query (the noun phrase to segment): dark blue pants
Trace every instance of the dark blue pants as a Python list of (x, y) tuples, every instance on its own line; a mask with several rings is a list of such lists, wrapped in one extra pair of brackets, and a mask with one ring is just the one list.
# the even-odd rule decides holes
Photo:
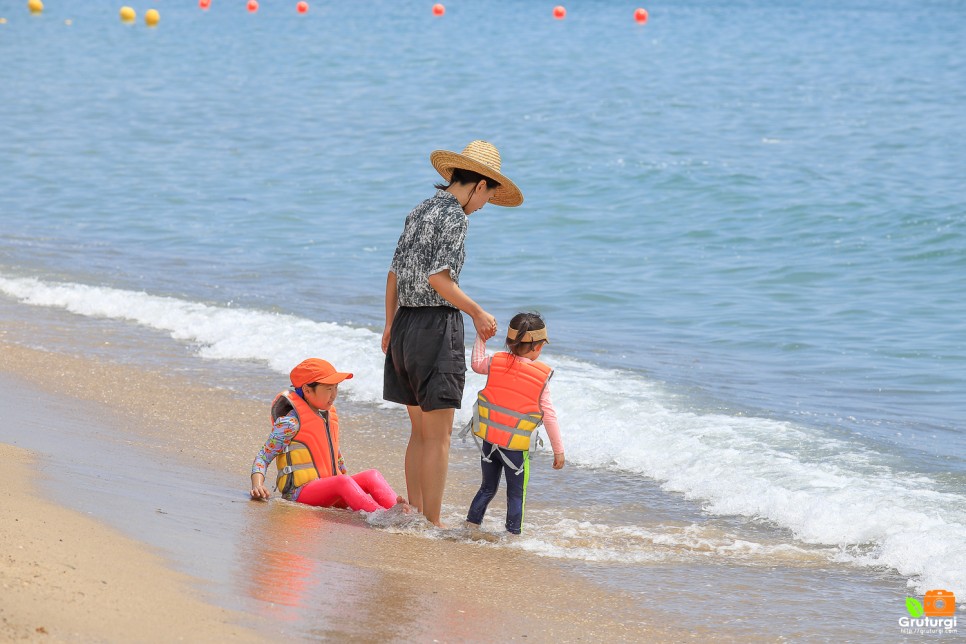
[[(477, 525), (481, 524), (488, 505), (495, 495), (500, 483), (501, 473), (505, 473), (507, 484), (507, 503), (506, 530), (514, 534), (521, 534), (525, 505), (525, 498), (529, 475), (529, 453), (524, 451), (497, 450), (493, 451), (488, 463), (481, 455), (482, 484), (470, 506), (466, 520)], [(514, 465), (523, 469), (522, 473), (518, 474), (506, 465), (499, 452), (503, 453)], [(483, 455), (489, 455), (494, 447), (490, 442), (483, 441)]]

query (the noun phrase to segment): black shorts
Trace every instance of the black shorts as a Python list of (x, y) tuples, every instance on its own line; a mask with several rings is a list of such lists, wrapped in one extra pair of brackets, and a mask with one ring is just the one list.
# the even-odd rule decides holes
[(450, 307), (401, 307), (396, 313), (391, 327), (389, 348), (386, 353), (383, 396), (385, 400), (411, 406), (418, 406), (424, 411), (429, 411), (461, 407), (466, 372), (463, 319), (460, 311)]

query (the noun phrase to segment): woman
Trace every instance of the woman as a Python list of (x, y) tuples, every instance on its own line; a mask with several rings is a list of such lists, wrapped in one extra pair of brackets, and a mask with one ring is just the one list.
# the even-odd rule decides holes
[(386, 355), (384, 374), (384, 399), (406, 405), (412, 426), (405, 459), (405, 475), (410, 505), (418, 508), (429, 521), (441, 528), (440, 513), (447, 471), (450, 437), (455, 412), (461, 405), (466, 370), (462, 311), (472, 318), (477, 334), (487, 340), (496, 334), (496, 320), (459, 287), (459, 275), (464, 262), (467, 217), (488, 203), (512, 207), (522, 204), (524, 196), (512, 181), (500, 173), (501, 159), (495, 146), (479, 139), (468, 144), (460, 154), (439, 149), (431, 154), (430, 161), (447, 183), (436, 185), (437, 193), (414, 208), (407, 218), (388, 273), (386, 291), (386, 324), (381, 345)]

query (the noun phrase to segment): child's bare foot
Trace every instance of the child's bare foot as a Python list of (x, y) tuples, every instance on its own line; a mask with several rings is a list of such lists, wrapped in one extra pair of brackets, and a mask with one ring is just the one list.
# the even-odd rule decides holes
[(401, 509), (404, 514), (409, 514), (413, 511), (413, 507), (409, 505), (403, 497), (399, 495), (396, 500), (396, 506), (401, 506)]
[(480, 525), (467, 521), (463, 524), (468, 532), (468, 537), (472, 540), (477, 541), (498, 542), (498, 537), (496, 535), (482, 530)]

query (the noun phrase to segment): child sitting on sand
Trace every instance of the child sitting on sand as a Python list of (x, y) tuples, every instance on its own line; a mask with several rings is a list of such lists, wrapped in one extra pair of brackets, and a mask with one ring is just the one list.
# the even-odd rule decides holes
[(499, 352), (490, 357), (486, 353), (485, 340), (477, 335), (471, 359), (474, 372), (488, 375), (486, 387), (479, 392), (471, 427), (474, 435), (483, 439), (481, 450), (482, 484), (468, 510), (467, 525), (472, 531), (479, 528), (488, 505), (499, 487), (501, 472), (505, 472), (507, 487), (507, 504), (506, 531), (517, 535), (521, 534), (527, 483), (529, 479), (529, 449), (534, 432), (542, 423), (546, 428), (554, 454), (553, 469), (564, 468), (565, 458), (555, 411), (550, 398), (549, 382), (554, 370), (537, 359), (548, 340), (545, 321), (537, 313), (518, 313), (510, 322), (506, 340), (507, 352)]
[(339, 445), (339, 419), (334, 403), (337, 396), (339, 383), (353, 377), (352, 373), (338, 372), (328, 361), (309, 357), (290, 372), (292, 387), (278, 394), (271, 407), (273, 430), (253, 463), (251, 477), (251, 498), (268, 499), (270, 494), (264, 485), (268, 464), (274, 458), (278, 470), (276, 487), (285, 499), (315, 506), (346, 508), (370, 512), (383, 508), (389, 508), (404, 501), (391, 488), (379, 471), (372, 469), (349, 476)]

